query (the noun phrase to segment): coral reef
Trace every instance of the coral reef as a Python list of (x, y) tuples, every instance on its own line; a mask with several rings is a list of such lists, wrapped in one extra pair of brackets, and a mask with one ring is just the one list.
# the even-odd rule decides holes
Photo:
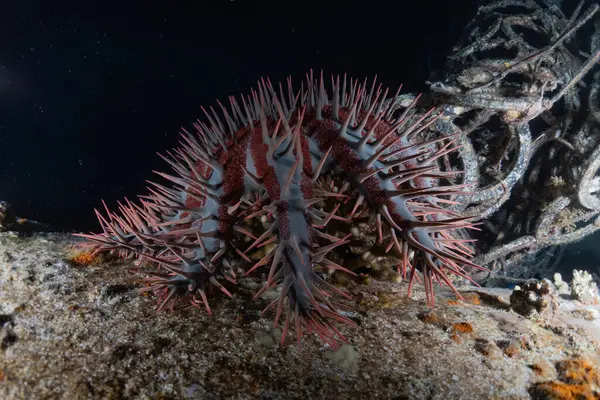
[(558, 374), (558, 379), (552, 381), (538, 382), (530, 391), (534, 398), (555, 399), (573, 399), (592, 400), (600, 397), (600, 378), (597, 367), (588, 360), (580, 358), (567, 359), (557, 362), (555, 367)]
[[(311, 398), (328, 397), (518, 399), (599, 397), (600, 305), (595, 273), (576, 271), (571, 282), (528, 279), (554, 273), (561, 245), (578, 240), (600, 229), (600, 149), (599, 72), (590, 74), (600, 56), (600, 5), (556, 0), (497, 0), (481, 6), (441, 72), (431, 77), (430, 91), (422, 96), (389, 93), (375, 83), (333, 79), (332, 86), (310, 75), (299, 90), (262, 81), (249, 97), (231, 101), (219, 118), (211, 108), (165, 159), (174, 169), (175, 175), (160, 173), (172, 186), (155, 183), (140, 203), (125, 201), (116, 212), (98, 213), (103, 233), (85, 235), (84, 249), (69, 236), (39, 234), (28, 238), (0, 232), (0, 398), (54, 398), (240, 398), (241, 393), (258, 398)], [(326, 342), (304, 341), (302, 351), (283, 342), (290, 328), (299, 337), (314, 332)], [(0, 227), (18, 228), (18, 218), (0, 203)], [(174, 307), (177, 301), (216, 313), (212, 316)], [(172, 311), (154, 316), (148, 295), (152, 291), (158, 298), (158, 308)], [(274, 309), (276, 323), (285, 316), (283, 327), (273, 326), (261, 315)], [(143, 281), (124, 270), (152, 276)], [(338, 345), (356, 324), (348, 344)], [(134, 293), (142, 285), (144, 297)]]
[[(282, 329), (273, 329), (270, 319), (260, 317), (260, 312), (271, 300), (262, 296), (252, 303), (246, 299), (256, 289), (238, 285), (232, 289), (233, 300), (213, 298), (214, 316), (177, 307), (173, 312), (156, 314), (151, 297), (136, 294), (141, 281), (137, 274), (115, 274), (115, 269), (132, 263), (117, 264), (108, 259), (87, 265), (70, 261), (76, 246), (70, 235), (40, 234), (25, 238), (9, 233), (0, 233), (0, 398), (7, 400), (49, 398), (88, 399), (126, 398), (223, 399), (389, 398), (468, 399), (476, 400), (494, 398), (528, 400), (536, 393), (597, 393), (598, 344), (599, 305), (587, 305), (562, 297), (555, 318), (547, 319), (540, 315), (527, 318), (489, 301), (481, 292), (508, 301), (510, 289), (459, 289), (465, 301), (457, 300), (449, 288), (437, 289), (435, 308), (428, 308), (422, 285), (415, 285), (412, 299), (406, 298), (407, 282), (350, 285), (347, 289), (354, 299), (355, 319), (360, 329), (339, 326), (351, 343), (336, 350), (315, 340), (305, 340), (301, 351), (292, 343), (280, 344)], [(582, 360), (580, 366), (561, 364), (565, 360)]]
[(550, 318), (556, 311), (558, 307), (558, 302), (556, 290), (550, 281), (545, 279), (541, 282), (531, 281), (525, 283), (522, 288), (518, 286), (514, 289), (510, 297), (511, 309), (516, 312), (527, 317), (536, 314), (540, 314)]
[(600, 295), (598, 287), (589, 273), (586, 271), (573, 270), (573, 279), (570, 285), (572, 295), (574, 299), (578, 300), (584, 304), (600, 304)]

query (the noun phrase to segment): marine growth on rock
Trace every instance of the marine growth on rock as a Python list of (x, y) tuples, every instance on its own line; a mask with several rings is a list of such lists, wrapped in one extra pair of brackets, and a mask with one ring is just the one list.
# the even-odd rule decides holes
[(358, 221), (367, 221), (384, 252), (397, 255), (397, 269), (409, 282), (409, 296), (415, 279), (424, 285), (429, 305), (434, 305), (433, 284), (438, 283), (452, 288), (460, 297), (453, 284), (452, 275), (468, 279), (467, 268), (482, 268), (472, 263), (469, 237), (456, 231), (473, 228), (470, 220), (450, 210), (454, 198), (467, 190), (459, 181), (461, 171), (451, 162), (457, 138), (432, 129), (442, 112), (434, 107), (423, 113), (417, 105), (419, 97), (392, 95), (379, 82), (332, 77), (330, 86), (310, 72), (298, 91), (293, 88), (291, 78), (282, 86), (263, 79), (247, 96), (229, 98), (229, 109), (218, 102), (221, 113), (203, 108), (206, 119), (194, 122), (193, 131), (182, 129), (180, 146), (162, 157), (174, 168), (170, 174), (157, 172), (169, 185), (151, 182), (148, 195), (140, 196), (139, 204), (127, 200), (114, 212), (106, 209), (107, 215), (97, 213), (103, 232), (85, 235), (98, 251), (117, 251), (123, 256), (155, 263), (159, 270), (147, 278), (151, 285), (141, 290), (153, 292), (159, 299), (159, 310), (183, 302), (211, 312), (208, 297), (215, 287), (231, 297), (225, 280), (235, 283), (241, 267), (246, 275), (266, 271), (266, 281), (255, 297), (278, 285), (280, 295), (265, 310), (273, 310), (275, 325), (284, 318), (282, 343), (290, 329), (294, 330), (299, 341), (304, 332), (315, 333), (335, 347), (342, 337), (335, 324), (354, 325), (337, 299), (347, 295), (328, 280), (328, 271), (355, 274), (344, 265), (344, 249), (362, 240), (354, 228)]

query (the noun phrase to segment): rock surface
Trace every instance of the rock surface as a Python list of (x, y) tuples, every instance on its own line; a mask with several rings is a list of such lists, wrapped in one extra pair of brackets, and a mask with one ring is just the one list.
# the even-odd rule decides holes
[(172, 312), (156, 313), (154, 299), (136, 293), (143, 283), (139, 276), (128, 273), (129, 263), (88, 259), (77, 251), (70, 235), (40, 234), (25, 238), (9, 233), (0, 233), (0, 399), (82, 399), (86, 398), (193, 399), (284, 399), (374, 398), (391, 399), (518, 399), (541, 398), (599, 398), (598, 384), (600, 308), (597, 304), (586, 305), (559, 295), (557, 309), (552, 313), (535, 313), (527, 318), (510, 310), (510, 289), (460, 288), (466, 300), (460, 302), (448, 291), (438, 290), (435, 309), (428, 309), (419, 287), (412, 299), (406, 299), (406, 283), (373, 282), (368, 285), (351, 284), (347, 289), (353, 297), (353, 318), (360, 327), (341, 329), (350, 342), (336, 351), (322, 347), (314, 337), (304, 337), (301, 351), (291, 336), (283, 347), (278, 345), (282, 331), (272, 327), (271, 316), (259, 317), (268, 300), (250, 301), (252, 284), (238, 286), (231, 301), (217, 295), (212, 297), (213, 317), (192, 307), (178, 307)]

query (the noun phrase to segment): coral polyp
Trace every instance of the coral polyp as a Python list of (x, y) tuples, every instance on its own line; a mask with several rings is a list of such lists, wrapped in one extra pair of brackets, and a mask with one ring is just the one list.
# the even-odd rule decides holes
[(317, 80), (310, 71), (300, 90), (294, 91), (291, 80), (275, 86), (263, 78), (249, 96), (229, 97), (229, 109), (218, 103), (222, 115), (203, 109), (206, 119), (194, 122), (194, 134), (183, 128), (179, 147), (162, 157), (172, 166), (174, 174), (159, 173), (171, 186), (150, 182), (149, 195), (140, 196), (140, 205), (126, 200), (117, 213), (107, 210), (107, 217), (97, 212), (103, 233), (82, 235), (92, 241), (98, 251), (119, 251), (121, 255), (155, 263), (161, 268), (148, 279), (152, 285), (142, 290), (152, 291), (160, 300), (159, 310), (184, 300), (211, 313), (207, 293), (214, 287), (231, 296), (224, 279), (235, 283), (241, 266), (246, 276), (263, 267), (268, 271), (266, 281), (255, 297), (278, 285), (280, 295), (265, 310), (275, 310), (275, 326), (285, 313), (282, 342), (291, 328), (299, 340), (305, 329), (335, 346), (338, 338), (344, 340), (335, 323), (355, 325), (342, 311), (344, 307), (336, 298), (347, 295), (327, 279), (327, 269), (353, 275), (337, 252), (357, 239), (351, 230), (356, 220), (368, 216), (379, 245), (398, 256), (397, 268), (409, 282), (409, 296), (415, 279), (424, 283), (429, 305), (434, 305), (433, 283), (445, 284), (456, 292), (450, 274), (468, 279), (467, 267), (481, 268), (470, 261), (472, 254), (466, 235), (456, 236), (454, 231), (473, 228), (473, 223), (450, 210), (456, 195), (465, 194), (465, 186), (457, 183), (460, 172), (450, 159), (456, 149), (456, 137), (445, 135), (432, 128), (442, 112), (434, 108), (420, 113), (416, 105), (420, 97), (391, 96), (375, 79), (370, 83), (332, 76), (330, 91), (326, 90), (323, 75)]

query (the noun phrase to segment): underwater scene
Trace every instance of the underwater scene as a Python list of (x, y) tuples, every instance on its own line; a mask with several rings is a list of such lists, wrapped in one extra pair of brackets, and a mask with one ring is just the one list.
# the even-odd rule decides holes
[(600, 399), (600, 129), (600, 3), (588, 0), (511, 0), (451, 2), (428, 0), (371, 9), (365, 3), (339, 2), (290, 13), (238, 1), (186, 6), (91, 3), (79, 6), (22, 1), (9, 5), (0, 21), (0, 139), (0, 399)]

